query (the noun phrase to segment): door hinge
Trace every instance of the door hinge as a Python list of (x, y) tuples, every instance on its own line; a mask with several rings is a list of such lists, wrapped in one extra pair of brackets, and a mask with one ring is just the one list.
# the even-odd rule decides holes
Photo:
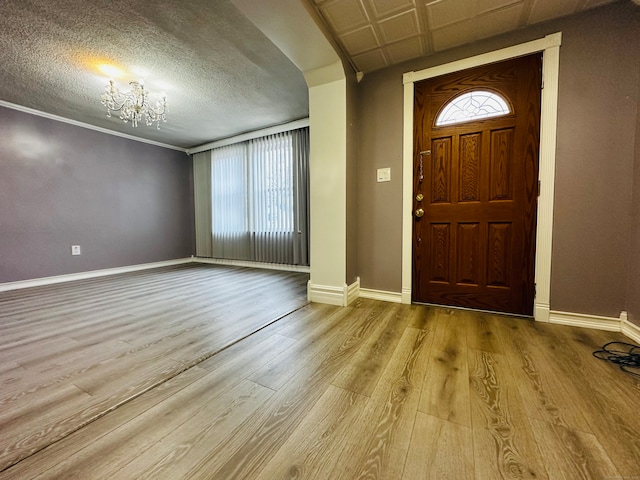
[(538, 180), (537, 192), (537, 196), (539, 197), (541, 192), (541, 182), (542, 181)]
[(537, 283), (534, 283), (534, 298), (536, 298), (537, 294)]

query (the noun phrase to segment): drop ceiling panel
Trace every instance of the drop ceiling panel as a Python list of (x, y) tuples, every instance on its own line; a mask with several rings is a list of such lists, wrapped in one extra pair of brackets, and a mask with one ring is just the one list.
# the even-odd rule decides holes
[(372, 25), (367, 26), (343, 35), (339, 37), (348, 54), (352, 56), (371, 50), (378, 48), (381, 46), (374, 31)]
[(479, 15), (488, 12), (512, 5), (516, 4), (520, 4), (521, 7), (523, 7), (525, 2), (524, 0), (482, 0), (480, 1), (476, 1), (475, 4), (474, 13)]
[(339, 34), (345, 33), (366, 25), (369, 21), (366, 11), (360, 0), (335, 0), (335, 1), (323, 4), (320, 9), (333, 31)]
[(440, 0), (426, 4), (430, 28), (434, 29), (453, 24), (472, 17), (473, 13), (473, 2), (468, 0)]
[(415, 3), (411, 0), (369, 0), (375, 17), (376, 18), (382, 17), (391, 14), (406, 10), (415, 8)]
[(352, 57), (358, 70), (362, 72), (367, 72), (377, 70), (388, 66), (388, 63), (381, 49), (372, 51)]
[[(523, 28), (527, 25), (581, 12), (588, 9), (614, 2), (628, 2), (632, 0), (305, 0), (318, 12), (341, 45), (356, 70), (365, 72), (373, 71), (366, 68), (378, 68), (408, 60), (412, 54), (418, 57)], [(378, 43), (373, 50), (363, 51), (368, 45), (374, 46), (374, 34)], [(366, 33), (360, 30), (367, 27)], [(358, 58), (356, 63), (353, 51)]]
[(433, 46), (435, 51), (440, 51), (467, 43), (470, 43), (475, 40), (475, 20), (464, 20), (464, 21), (435, 30), (432, 33)]
[(507, 8), (500, 9), (479, 17), (476, 23), (476, 39), (486, 38), (509, 31), (517, 29), (524, 7), (524, 3), (519, 3)]
[(395, 64), (418, 57), (424, 54), (420, 36), (416, 36), (391, 44), (386, 47), (386, 51), (392, 64)]
[(379, 22), (379, 26), (385, 43), (391, 43), (420, 34), (418, 19), (415, 10), (410, 10), (410, 11), (403, 13)]

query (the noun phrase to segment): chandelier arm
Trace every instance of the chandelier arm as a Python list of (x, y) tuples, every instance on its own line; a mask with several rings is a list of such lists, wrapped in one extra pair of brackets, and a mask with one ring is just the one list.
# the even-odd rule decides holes
[(163, 95), (162, 101), (157, 101), (155, 107), (148, 104), (148, 93), (140, 82), (130, 82), (131, 90), (126, 92), (121, 92), (114, 84), (111, 79), (101, 97), (101, 104), (107, 108), (107, 117), (111, 117), (112, 112), (118, 113), (121, 120), (127, 124), (130, 120), (133, 127), (137, 127), (139, 122), (144, 118), (145, 123), (149, 126), (155, 123), (157, 128), (160, 129), (160, 122), (166, 122), (167, 105), (166, 104), (166, 96)]

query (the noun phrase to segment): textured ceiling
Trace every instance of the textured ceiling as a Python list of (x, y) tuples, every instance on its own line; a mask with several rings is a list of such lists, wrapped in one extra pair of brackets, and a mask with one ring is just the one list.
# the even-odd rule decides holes
[(426, 55), (500, 34), (544, 21), (576, 13), (617, 0), (396, 0), (308, 0), (314, 2), (316, 9), (351, 61), (355, 70), (366, 73), (421, 56)]
[[(0, 100), (86, 123), (175, 146), (189, 147), (237, 134), (306, 117), (308, 113), (308, 91), (302, 74), (273, 43), (228, 0), (151, 1), (93, 0), (0, 0)], [(169, 108), (168, 121), (160, 126), (160, 131), (145, 125), (135, 128), (116, 117), (108, 118), (99, 100), (109, 77), (98, 69), (101, 64), (110, 64), (122, 70), (122, 78), (114, 78), (117, 85), (126, 89), (129, 81), (144, 78), (146, 87), (151, 94), (166, 91)]]
[[(170, 145), (186, 148), (245, 132), (302, 118), (308, 116), (308, 91), (301, 71), (326, 63), (327, 53), (313, 19), (317, 20), (355, 71), (368, 73), (390, 65), (615, 1), (617, 0), (193, 0), (0, 0), (0, 100), (81, 122)], [(122, 72), (115, 84), (125, 89), (129, 81), (143, 78), (150, 93), (166, 91), (169, 108), (168, 123), (161, 124), (160, 131), (142, 124), (136, 129), (115, 117), (109, 118), (99, 100), (109, 77), (98, 68), (105, 63), (119, 68)]]

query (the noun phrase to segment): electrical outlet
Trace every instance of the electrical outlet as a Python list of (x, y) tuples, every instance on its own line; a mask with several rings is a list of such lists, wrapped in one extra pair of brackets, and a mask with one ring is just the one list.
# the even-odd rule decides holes
[(80, 245), (72, 245), (71, 248), (71, 254), (75, 256), (77, 255), (81, 255), (81, 249)]

